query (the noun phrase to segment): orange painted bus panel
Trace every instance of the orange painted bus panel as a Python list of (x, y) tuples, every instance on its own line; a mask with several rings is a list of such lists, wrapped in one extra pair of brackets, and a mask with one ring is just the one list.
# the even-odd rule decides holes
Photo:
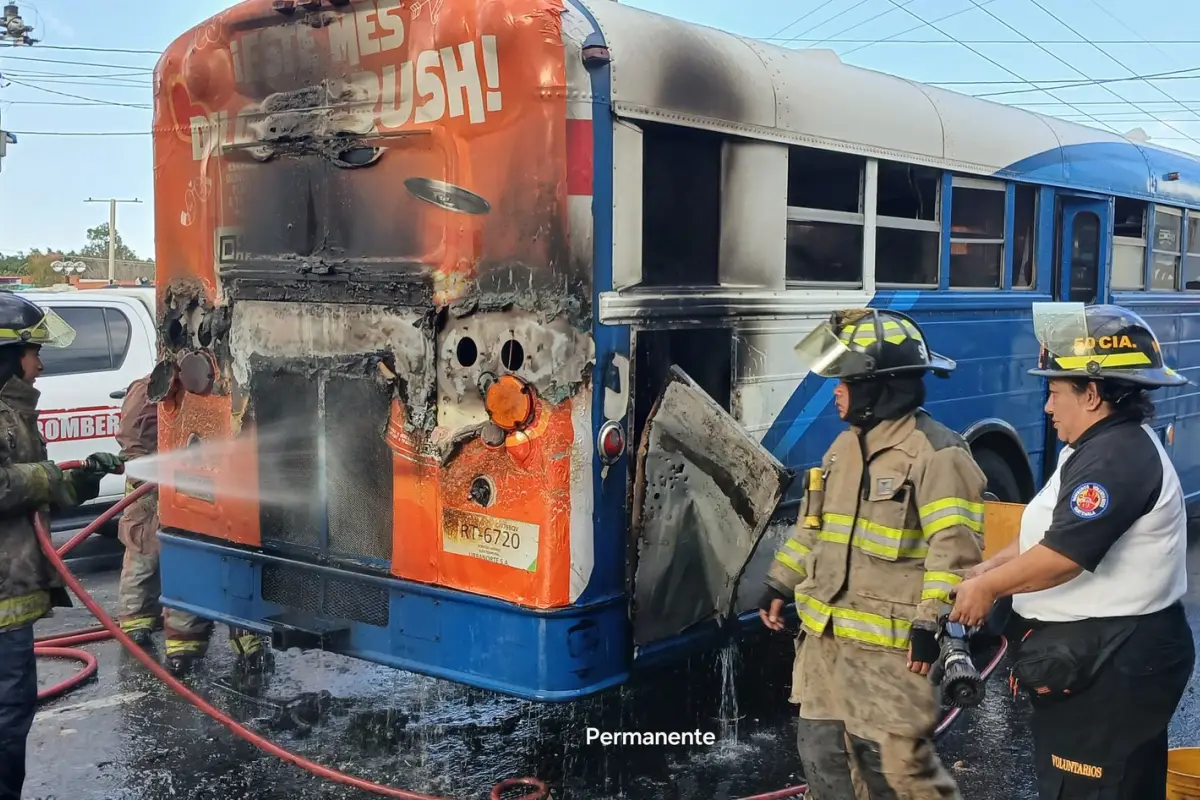
[[(490, 447), (477, 440), (467, 443), (445, 469), (417, 457), (393, 424), (389, 441), (396, 452), (394, 554), (392, 574), (402, 578), (441, 585), (540, 608), (567, 605), (570, 578), (571, 454), (574, 444), (571, 401), (556, 407), (542, 401), (530, 429), (509, 436), (504, 446)], [(479, 478), (487, 479), (496, 502), (483, 508), (471, 498), (471, 483)]]
[(245, 430), (238, 438), (231, 435), (229, 399), (213, 396), (184, 395), (176, 410), (169, 405), (160, 405), (159, 423), (160, 439), (186, 444), (191, 437), (198, 436), (193, 456), (171, 455), (162, 459), (161, 470), (165, 473), (160, 484), (160, 521), (168, 529), (184, 530), (249, 546), (260, 546), (259, 505), (255, 492), (246, 490), (258, 484), (256, 438), (252, 429)]
[[(561, 33), (562, 0), (360, 0), (344, 7), (282, 16), (268, 0), (250, 0), (218, 14), (169, 47), (155, 73), (155, 209), (160, 317), (195, 300), (208, 310), (229, 300), (225, 269), (250, 263), (271, 263), (295, 302), (305, 302), (296, 277), (299, 261), (326, 259), (348, 269), (405, 268), (431, 287), (431, 312), (473, 293), (486, 300), (525, 285), (561, 296), (590, 295), (589, 265), (569, 258), (566, 74)], [(393, 469), (392, 575), (541, 607), (568, 603), (570, 566), (572, 407), (580, 398), (553, 403), (540, 399), (534, 425), (497, 449), (471, 438), (442, 466), (428, 440), (453, 437), (457, 430), (402, 434), (405, 411), (396, 400), (387, 427)], [(163, 526), (261, 547), (260, 508), (246, 488), (259, 482), (251, 402), (243, 432), (207, 469), (213, 477), (214, 503), (164, 486), (161, 507)], [(206, 439), (232, 431), (230, 391), (238, 391), (228, 352), (218, 352), (218, 395), (188, 398), (160, 428), (160, 449), (182, 449), (194, 432)], [(484, 474), (494, 483), (496, 504), (482, 509), (470, 499), (470, 482)], [(275, 125), (311, 125), (306, 134), (281, 140)], [(332, 230), (347, 237), (348, 245), (321, 238)], [(195, 345), (166, 341), (169, 353)], [(323, 106), (304, 93), (326, 92)], [(305, 228), (322, 232), (315, 241), (304, 239)], [(334, 142), (350, 142), (346, 152), (332, 152)]]

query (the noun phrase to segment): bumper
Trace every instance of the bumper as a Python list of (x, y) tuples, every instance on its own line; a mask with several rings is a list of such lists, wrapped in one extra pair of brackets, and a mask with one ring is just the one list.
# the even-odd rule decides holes
[(566, 702), (622, 684), (629, 676), (630, 642), (625, 599), (619, 596), (595, 604), (548, 610), (531, 609), (477, 595), (326, 566), (309, 564), (160, 531), (163, 605), (230, 625), (271, 635), (278, 647), (320, 648), (364, 660), (535, 701)]

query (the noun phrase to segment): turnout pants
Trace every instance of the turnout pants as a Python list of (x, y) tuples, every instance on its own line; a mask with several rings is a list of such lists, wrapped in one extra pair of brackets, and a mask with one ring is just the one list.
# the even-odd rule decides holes
[[(161, 592), (161, 577), (159, 560), (157, 492), (150, 492), (125, 510), (119, 523), (118, 536), (126, 548), (118, 592), (118, 614), (122, 629), (129, 633), (154, 630), (162, 623), (165, 630), (167, 656), (202, 656), (206, 653), (213, 629), (213, 622), (188, 613), (172, 609), (163, 609), (159, 603)], [(257, 637), (239, 629), (230, 628), (230, 640), (236, 650), (255, 650), (259, 644)]]
[(1168, 744), (1167, 728), (1190, 679), (1195, 658), (1194, 642), (1182, 605), (1177, 605), (1142, 618), (1129, 638), (1100, 669), (1092, 683), (1076, 696), (1060, 701), (1031, 701), (1039, 800), (1165, 800)]
[(906, 652), (868, 647), (836, 638), (828, 627), (821, 638), (805, 633), (798, 649), (793, 678), (796, 687), (792, 698), (799, 697), (798, 749), (812, 800), (963, 800), (953, 779), (942, 764), (934, 748), (933, 733), (940, 708), (937, 691), (926, 677), (908, 671)]
[(32, 624), (23, 627), (0, 633), (0, 800), (20, 800), (26, 773), (26, 742), (37, 707), (37, 676), (34, 649), (34, 630)]

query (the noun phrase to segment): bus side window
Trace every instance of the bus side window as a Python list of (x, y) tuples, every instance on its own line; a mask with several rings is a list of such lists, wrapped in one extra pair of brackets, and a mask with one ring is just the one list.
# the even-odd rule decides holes
[(1004, 263), (1006, 187), (1004, 183), (955, 176), (952, 187), (950, 281), (950, 287), (997, 289), (1001, 287), (1001, 275)]
[(1144, 276), (1145, 254), (1147, 232), (1146, 227), (1147, 203), (1118, 197), (1115, 201), (1114, 228), (1111, 285), (1114, 290), (1140, 290), (1145, 288)]
[(939, 275), (941, 235), (941, 171), (928, 167), (892, 162), (880, 161), (878, 170), (876, 252), (876, 278), (879, 285), (892, 284), (937, 287)]
[(790, 282), (817, 282), (859, 287), (863, 279), (863, 238), (864, 234), (863, 187), (866, 158), (830, 151), (822, 151), (790, 146), (788, 158), (786, 279)]
[(1181, 286), (1187, 290), (1200, 290), (1200, 212), (1189, 211), (1187, 224), (1188, 230), (1188, 237), (1187, 256), (1184, 262)]
[(1038, 187), (1030, 185), (1017, 184), (1015, 188), (1014, 231), (1012, 274), (1011, 287), (1015, 289), (1035, 289), (1036, 273), (1035, 259), (1037, 242), (1036, 237), (1037, 205)]
[(710, 132), (665, 124), (641, 122), (643, 147), (642, 286), (715, 286), (719, 284), (720, 214), (723, 137)]
[(1152, 241), (1151, 284), (1150, 289), (1158, 291), (1174, 291), (1181, 261), (1182, 249), (1182, 210), (1158, 205), (1155, 210), (1154, 231)]

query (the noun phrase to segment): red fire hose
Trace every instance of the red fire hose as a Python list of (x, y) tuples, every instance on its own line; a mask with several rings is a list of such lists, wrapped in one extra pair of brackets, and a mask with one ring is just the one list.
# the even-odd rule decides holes
[[(115, 639), (146, 668), (178, 694), (239, 737), (273, 756), (322, 778), (378, 795), (406, 800), (453, 800), (448, 798), (402, 790), (355, 777), (310, 761), (281, 747), (248, 729), (209, 703), (173, 676), (131, 639), (82, 586), (63, 561), (64, 556), (131, 504), (154, 488), (153, 484), (145, 483), (109, 509), (59, 549), (55, 551), (47, 524), (40, 514), (33, 515), (33, 522), (40, 546), (67, 586), (99, 621), (101, 625), (65, 634), (40, 638), (35, 641), (35, 652), (38, 657), (70, 659), (84, 663), (84, 668), (79, 673), (37, 694), (39, 702), (61, 696), (94, 676), (98, 667), (95, 656), (75, 647), (82, 644)], [(502, 800), (502, 792), (521, 788), (533, 790), (511, 800), (549, 800), (549, 789), (540, 779), (523, 777), (507, 779), (493, 786), (488, 800)], [(808, 792), (805, 783), (744, 798), (740, 800), (781, 800), (803, 796)], [(985, 680), (995, 671), (1007, 650), (1007, 641), (1002, 638), (1000, 649), (980, 675)], [(962, 709), (956, 708), (945, 716), (934, 732), (936, 737), (942, 735), (960, 715)], [(69, 462), (58, 465), (64, 470), (83, 467), (82, 462)]]
[[(34, 514), (33, 520), (40, 546), (67, 586), (100, 622), (100, 627), (37, 640), (35, 651), (38, 656), (76, 659), (85, 664), (84, 670), (72, 678), (39, 694), (39, 700), (60, 695), (95, 674), (97, 667), (95, 656), (69, 646), (114, 638), (145, 667), (177, 693), (236, 735), (274, 756), (322, 778), (378, 795), (406, 800), (452, 800), (448, 798), (402, 790), (354, 777), (312, 762), (277, 745), (246, 728), (202, 698), (173, 676), (123, 632), (120, 627), (91, 596), (65, 565), (62, 556), (137, 499), (153, 489), (153, 484), (146, 483), (124, 498), (57, 551), (53, 546), (48, 527), (41, 515)], [(515, 800), (545, 800), (550, 793), (544, 783), (536, 778), (516, 778), (503, 781), (492, 788), (489, 800), (501, 800), (503, 791), (520, 788), (533, 789)], [(82, 467), (79, 461), (59, 465), (63, 470)]]

